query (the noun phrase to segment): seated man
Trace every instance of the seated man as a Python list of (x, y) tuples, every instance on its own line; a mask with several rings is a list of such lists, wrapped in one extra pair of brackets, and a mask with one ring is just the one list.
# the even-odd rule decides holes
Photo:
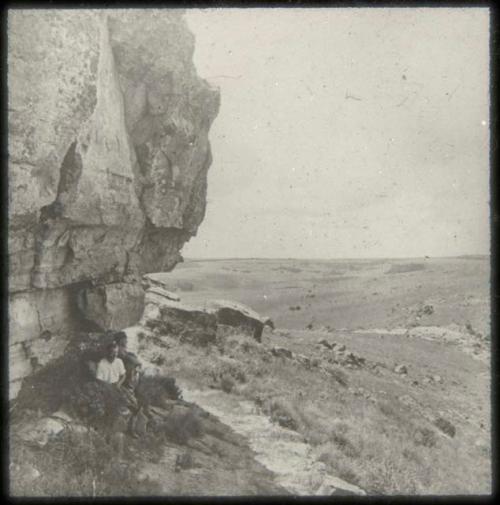
[(141, 366), (138, 360), (134, 366), (129, 366), (126, 372), (126, 376), (121, 391), (131, 411), (137, 411), (140, 409), (138, 400), (136, 396), (136, 390), (139, 380), (140, 370)]
[(136, 390), (139, 380), (140, 369), (141, 365), (137, 362), (134, 366), (131, 366), (127, 369), (125, 381), (121, 390), (123, 396), (131, 413), (128, 429), (129, 432), (132, 437), (137, 438), (139, 429), (137, 429), (138, 421), (142, 421), (143, 414), (142, 411), (142, 407), (136, 395)]
[(120, 388), (125, 380), (126, 372), (123, 362), (118, 356), (118, 346), (115, 342), (111, 342), (106, 347), (106, 356), (99, 361), (96, 372), (96, 379), (112, 384), (116, 384)]
[(119, 331), (114, 334), (114, 340), (118, 346), (118, 357), (123, 361), (127, 374), (131, 369), (135, 370), (136, 366), (139, 362), (137, 357), (134, 353), (127, 351), (127, 336), (125, 332)]
[(119, 331), (114, 334), (114, 341), (118, 347), (118, 358), (123, 361), (126, 373), (125, 379), (120, 390), (126, 402), (131, 415), (128, 427), (129, 434), (136, 439), (140, 433), (144, 432), (145, 416), (147, 421), (148, 413), (148, 409), (142, 405), (136, 395), (136, 390), (140, 379), (141, 369), (141, 363), (135, 354), (127, 350), (127, 336), (125, 332)]

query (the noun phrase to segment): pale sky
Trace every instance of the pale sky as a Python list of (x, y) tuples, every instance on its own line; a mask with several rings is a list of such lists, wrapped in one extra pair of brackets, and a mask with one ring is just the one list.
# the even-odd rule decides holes
[(221, 107), (210, 133), (214, 161), (209, 171), (207, 213), (198, 233), (182, 250), (186, 258), (256, 257), (271, 258), (410, 257), (489, 253), (489, 11), (484, 8), (402, 8), (230, 9), (189, 9), (185, 17), (197, 40), (194, 58), (199, 74), (221, 90)]

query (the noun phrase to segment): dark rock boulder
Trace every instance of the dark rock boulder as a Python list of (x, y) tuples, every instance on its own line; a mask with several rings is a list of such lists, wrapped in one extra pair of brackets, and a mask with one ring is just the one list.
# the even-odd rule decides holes
[(182, 342), (186, 342), (195, 345), (206, 345), (215, 343), (217, 332), (217, 320), (215, 314), (205, 311), (203, 307), (192, 306), (180, 301), (172, 300), (166, 296), (162, 296), (156, 289), (149, 289), (146, 292), (144, 313), (140, 323), (150, 329), (154, 329), (160, 334), (171, 336), (178, 339)]
[(239, 328), (250, 335), (259, 342), (261, 342), (263, 329), (265, 324), (271, 325), (270, 318), (262, 318), (259, 314), (249, 307), (243, 304), (237, 302), (225, 300), (212, 300), (207, 303), (207, 311), (215, 315), (218, 323)]

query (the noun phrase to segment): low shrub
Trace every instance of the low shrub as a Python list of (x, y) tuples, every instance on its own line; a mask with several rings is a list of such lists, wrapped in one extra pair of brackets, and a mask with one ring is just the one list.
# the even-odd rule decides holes
[(340, 449), (343, 454), (351, 458), (355, 459), (360, 456), (360, 452), (354, 445), (346, 436), (341, 434), (334, 431), (331, 436), (331, 439), (336, 446)]
[(220, 382), (220, 386), (222, 390), (226, 393), (231, 393), (233, 390), (235, 386), (235, 382), (234, 381), (230, 376), (225, 375), (221, 378)]
[(101, 381), (91, 380), (85, 382), (73, 384), (73, 387), (66, 388), (63, 392), (63, 402), (65, 406), (72, 414), (90, 424), (96, 426), (109, 427), (120, 415), (126, 408), (126, 401), (115, 386)]
[(413, 439), (415, 445), (420, 445), (426, 447), (434, 447), (437, 441), (435, 432), (427, 428), (418, 428), (415, 432)]
[(142, 376), (136, 391), (137, 397), (140, 403), (147, 406), (149, 405), (154, 406), (163, 407), (166, 400), (182, 400), (182, 392), (176, 384), (175, 382), (175, 378), (162, 376)]
[(201, 421), (193, 408), (184, 413), (174, 413), (166, 418), (162, 427), (167, 438), (177, 444), (184, 445), (192, 438), (200, 438), (203, 434), (203, 426)]
[[(117, 496), (150, 495), (158, 494), (160, 490), (158, 485), (147, 480), (139, 482), (138, 477), (140, 463), (120, 460), (119, 455), (112, 445), (107, 443), (105, 437), (97, 431), (89, 430), (88, 434), (78, 434), (70, 431), (66, 431), (46, 445), (43, 450), (28, 448), (19, 440), (11, 439), (9, 455), (11, 464), (10, 481), (10, 493), (15, 496), (37, 496), (46, 497), (63, 496), (67, 497), (80, 496)], [(38, 479), (29, 479), (25, 467), (35, 467), (39, 473)]]
[(187, 452), (176, 456), (175, 471), (177, 472), (181, 470), (190, 469), (195, 467), (196, 466), (193, 458), (191, 452)]
[(299, 426), (299, 420), (300, 416), (294, 406), (290, 403), (280, 399), (275, 399), (271, 401), (269, 407), (269, 411), (272, 422), (276, 422), (282, 427), (296, 431), (298, 430)]

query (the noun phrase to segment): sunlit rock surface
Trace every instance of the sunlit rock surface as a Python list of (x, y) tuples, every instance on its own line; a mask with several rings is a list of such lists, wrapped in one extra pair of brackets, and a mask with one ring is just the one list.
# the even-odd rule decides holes
[[(68, 330), (67, 319), (79, 314), (76, 301), (85, 291), (97, 303), (99, 299), (93, 286), (120, 283), (137, 283), (144, 272), (171, 270), (181, 259), (180, 252), (185, 242), (194, 235), (205, 214), (207, 171), (212, 161), (207, 132), (219, 109), (219, 93), (197, 76), (193, 63), (194, 37), (188, 30), (181, 10), (18, 10), (10, 11), (8, 20), (9, 242), (10, 344), (38, 339), (47, 328)], [(92, 312), (99, 315), (99, 325), (114, 327), (134, 323), (130, 319), (107, 309), (114, 304), (108, 300), (102, 308), (93, 304)], [(41, 323), (30, 323), (40, 294), (48, 300), (65, 299), (63, 304), (40, 304)], [(29, 314), (25, 322), (18, 319), (23, 304)], [(28, 375), (30, 368), (25, 362), (18, 376)], [(128, 311), (130, 306), (125, 303), (122, 310)]]

